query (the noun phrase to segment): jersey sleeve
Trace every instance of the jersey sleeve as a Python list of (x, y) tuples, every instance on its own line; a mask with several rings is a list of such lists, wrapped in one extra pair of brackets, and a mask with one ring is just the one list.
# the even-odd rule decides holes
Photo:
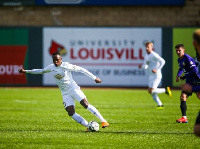
[(157, 62), (159, 62), (160, 65), (156, 68), (158, 69), (162, 69), (162, 68), (165, 64), (165, 60), (157, 54), (156, 55), (155, 53), (154, 58)]
[(86, 75), (94, 80), (97, 78), (97, 77), (87, 70), (79, 66), (77, 66), (72, 64), (68, 64), (67, 68), (68, 70), (82, 73)]
[(187, 62), (190, 67), (191, 68), (196, 67), (196, 65), (194, 59), (190, 57), (187, 57)]
[(143, 69), (147, 69), (148, 68), (147, 59), (145, 55), (144, 61), (141, 67)]
[(50, 70), (51, 66), (50, 64), (49, 66), (48, 66), (43, 69), (34, 69), (30, 70), (26, 70), (25, 69), (26, 73), (35, 74), (42, 74), (46, 73), (51, 72), (51, 68)]
[(180, 67), (177, 73), (177, 76), (181, 76), (183, 72), (183, 69), (181, 68)]
[(194, 58), (187, 57), (187, 61), (186, 61), (188, 64), (190, 68), (190, 70), (187, 75), (190, 75), (196, 73), (196, 65), (194, 60), (192, 59)]

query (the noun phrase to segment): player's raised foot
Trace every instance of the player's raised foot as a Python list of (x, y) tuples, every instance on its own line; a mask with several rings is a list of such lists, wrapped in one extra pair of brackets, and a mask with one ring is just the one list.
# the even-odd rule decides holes
[(109, 127), (109, 123), (107, 122), (102, 122), (102, 128), (104, 128)]
[(167, 86), (166, 90), (166, 94), (169, 95), (170, 98), (172, 98), (172, 93), (169, 86), (168, 88)]
[(181, 118), (176, 120), (177, 123), (188, 123), (188, 122), (187, 118), (181, 117)]
[(157, 109), (164, 109), (164, 106), (163, 105), (159, 105), (158, 104)]

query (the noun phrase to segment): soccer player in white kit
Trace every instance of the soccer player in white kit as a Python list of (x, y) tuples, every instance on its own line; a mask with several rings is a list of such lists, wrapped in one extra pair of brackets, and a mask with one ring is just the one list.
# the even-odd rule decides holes
[(151, 95), (156, 103), (157, 103), (158, 107), (158, 109), (162, 109), (163, 107), (163, 105), (157, 94), (164, 93), (168, 94), (171, 98), (172, 94), (170, 89), (168, 86), (165, 90), (165, 88), (157, 88), (162, 78), (162, 75), (161, 70), (165, 63), (165, 60), (161, 57), (155, 52), (153, 50), (153, 43), (149, 42), (147, 42), (146, 44), (145, 42), (146, 50), (147, 54), (145, 56), (144, 63), (140, 65), (139, 64), (139, 68), (148, 69), (149, 71), (148, 87), (148, 91)]
[(51, 72), (55, 79), (61, 91), (63, 98), (63, 103), (65, 108), (68, 113), (68, 115), (72, 117), (75, 121), (81, 124), (86, 127), (87, 127), (88, 123), (84, 118), (75, 112), (75, 99), (86, 109), (87, 109), (99, 119), (102, 123), (102, 128), (108, 127), (109, 123), (105, 120), (99, 112), (94, 106), (90, 105), (86, 97), (82, 91), (81, 92), (80, 88), (73, 79), (72, 76), (71, 71), (79, 72), (83, 73), (92, 79), (97, 83), (101, 83), (102, 81), (84, 68), (74, 65), (70, 64), (67, 62), (62, 62), (62, 60), (61, 55), (57, 52), (52, 55), (53, 62), (54, 63), (49, 65), (45, 68), (43, 69), (38, 69), (28, 70), (20, 69), (19, 72), (21, 73), (40, 74), (47, 73)]

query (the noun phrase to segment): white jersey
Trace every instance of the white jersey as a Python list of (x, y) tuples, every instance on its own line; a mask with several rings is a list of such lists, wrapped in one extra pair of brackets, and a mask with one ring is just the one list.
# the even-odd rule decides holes
[[(150, 54), (146, 54), (144, 60), (144, 64), (143, 62), (142, 68), (147, 69), (149, 70), (149, 74), (150, 76), (154, 76), (157, 77), (162, 78), (161, 70), (165, 63), (165, 60), (156, 53), (157, 52), (152, 51)], [(153, 73), (152, 70), (155, 69), (158, 71), (155, 73)]]
[(54, 64), (51, 64), (46, 67), (43, 69), (36, 69), (30, 70), (26, 70), (25, 69), (26, 73), (36, 74), (40, 74), (47, 73), (51, 72), (55, 79), (57, 83), (59, 88), (60, 88), (62, 95), (64, 95), (68, 94), (74, 89), (78, 89), (80, 88), (73, 79), (72, 76), (71, 71), (79, 72), (83, 73), (88, 76), (94, 80), (96, 79), (96, 76), (95, 76), (91, 73), (85, 69), (81, 67), (74, 65), (70, 64), (67, 62), (62, 62), (62, 64), (61, 65), (56, 67)]

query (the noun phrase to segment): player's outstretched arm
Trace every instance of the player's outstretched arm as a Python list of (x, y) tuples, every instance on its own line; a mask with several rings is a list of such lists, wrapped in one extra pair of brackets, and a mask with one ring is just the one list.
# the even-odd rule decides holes
[(19, 69), (19, 71), (18, 69), (19, 73), (25, 73), (27, 72), (23, 69)]
[(97, 78), (95, 80), (96, 83), (101, 83), (102, 82), (101, 79)]

